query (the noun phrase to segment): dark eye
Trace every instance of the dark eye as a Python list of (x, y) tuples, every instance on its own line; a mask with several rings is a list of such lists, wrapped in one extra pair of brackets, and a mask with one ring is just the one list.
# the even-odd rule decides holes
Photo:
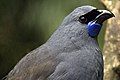
[(87, 18), (83, 16), (79, 17), (79, 22), (84, 23), (88, 22), (87, 21)]

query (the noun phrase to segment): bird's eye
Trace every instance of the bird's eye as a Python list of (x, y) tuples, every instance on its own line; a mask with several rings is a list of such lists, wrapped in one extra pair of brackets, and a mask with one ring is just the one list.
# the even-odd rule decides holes
[(87, 18), (83, 16), (79, 17), (79, 22), (84, 23), (88, 22), (87, 21)]

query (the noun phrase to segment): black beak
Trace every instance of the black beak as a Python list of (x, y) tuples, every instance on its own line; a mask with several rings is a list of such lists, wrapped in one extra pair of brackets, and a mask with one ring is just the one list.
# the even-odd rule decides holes
[(106, 20), (110, 18), (115, 17), (115, 15), (111, 12), (107, 10), (96, 10), (100, 12), (100, 14), (95, 18), (94, 22), (101, 24)]

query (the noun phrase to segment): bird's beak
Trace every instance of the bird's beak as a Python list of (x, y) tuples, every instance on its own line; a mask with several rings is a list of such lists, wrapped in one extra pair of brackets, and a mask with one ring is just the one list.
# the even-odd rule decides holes
[(101, 24), (106, 20), (110, 18), (115, 17), (115, 15), (111, 12), (107, 10), (98, 10), (100, 13), (95, 19), (94, 21), (97, 23)]

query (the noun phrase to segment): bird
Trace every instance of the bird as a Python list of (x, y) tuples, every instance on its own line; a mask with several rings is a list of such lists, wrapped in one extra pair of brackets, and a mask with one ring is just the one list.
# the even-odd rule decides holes
[(99, 42), (98, 44), (97, 37), (102, 27), (103, 22), (110, 18), (114, 17), (114, 15), (111, 11), (107, 10), (99, 10), (95, 7), (88, 5), (83, 5), (85, 6), (78, 7), (65, 17), (60, 25), (47, 41), (44, 44), (37, 48), (32, 51), (23, 57), (8, 74), (4, 79), (5, 80), (103, 80), (103, 71), (104, 65), (103, 56), (101, 51), (99, 47)]

